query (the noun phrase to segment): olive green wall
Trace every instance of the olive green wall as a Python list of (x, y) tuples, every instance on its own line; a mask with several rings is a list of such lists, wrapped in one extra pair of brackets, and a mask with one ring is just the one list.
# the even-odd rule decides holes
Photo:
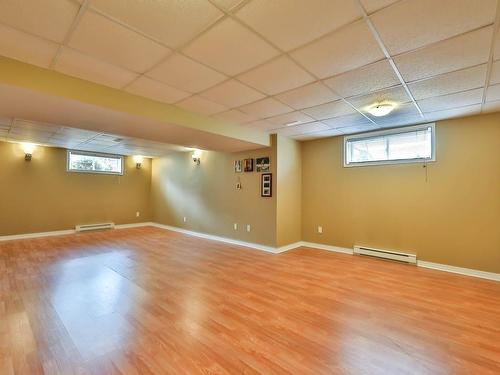
[(277, 204), (276, 227), (276, 246), (283, 246), (301, 241), (302, 202), (301, 198), (302, 186), (302, 172), (301, 149), (301, 144), (293, 139), (277, 136)]
[[(119, 224), (150, 221), (152, 216), (150, 201), (151, 169), (151, 160), (145, 158), (142, 169), (136, 169), (134, 161), (131, 157), (125, 157), (124, 176), (81, 173), (70, 173), (66, 171), (66, 157), (67, 153), (65, 149), (46, 147), (37, 147), (30, 162), (24, 161), (24, 154), (19, 144), (0, 142), (0, 157), (2, 161), (0, 172), (0, 236), (59, 230), (72, 229), (78, 224), (102, 222), (112, 222)], [(140, 211), (140, 217), (136, 217), (136, 211)]]
[[(422, 163), (344, 168), (342, 164), (342, 136), (305, 142), (302, 145), (303, 240), (313, 242), (350, 248), (355, 244), (416, 253), (421, 260), (499, 273), (500, 269), (500, 114), (493, 114), (438, 122), (436, 126), (437, 140), (436, 149), (437, 162), (428, 163), (427, 170)], [(316, 229), (318, 225), (323, 226), (324, 234), (318, 234)]]
[[(175, 152), (162, 158), (153, 159), (152, 190), (153, 221), (160, 223), (204, 233), (270, 246), (276, 246), (276, 167), (277, 163), (276, 150), (276, 136), (272, 136), (272, 147), (239, 153), (203, 152), (200, 165), (193, 163), (190, 153)], [(234, 161), (239, 159), (270, 156), (273, 178), (273, 198), (260, 197), (260, 174), (255, 171), (239, 173), (234, 173)], [(235, 189), (238, 181), (243, 185), (241, 190)], [(251, 232), (246, 231), (246, 224), (251, 224)], [(238, 231), (233, 229), (233, 223), (238, 223)], [(183, 222), (183, 217), (187, 217), (187, 222)]]

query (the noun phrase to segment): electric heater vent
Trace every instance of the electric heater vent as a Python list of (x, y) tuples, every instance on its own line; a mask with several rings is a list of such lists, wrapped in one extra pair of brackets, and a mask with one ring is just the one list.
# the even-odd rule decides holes
[(96, 224), (77, 225), (75, 228), (76, 232), (91, 231), (96, 230), (113, 229), (114, 227), (114, 223), (98, 223)]
[(416, 255), (414, 254), (405, 253), (387, 250), (384, 250), (366, 247), (354, 246), (354, 254), (356, 254), (387, 259), (413, 264), (416, 264)]

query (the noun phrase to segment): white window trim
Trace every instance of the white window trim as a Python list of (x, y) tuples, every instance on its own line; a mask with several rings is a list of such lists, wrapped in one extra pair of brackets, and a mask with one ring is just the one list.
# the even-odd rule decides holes
[[(92, 152), (76, 150), (67, 150), (67, 159), (66, 168), (67, 172), (72, 173), (88, 173), (95, 174), (118, 175), (124, 175), (124, 159), (123, 155), (112, 154), (106, 153)], [(82, 170), (70, 169), (70, 154), (73, 153), (83, 155), (102, 157), (110, 157), (117, 158), (121, 159), (121, 171), (119, 172), (100, 171), (88, 170)]]
[[(398, 164), (421, 163), (434, 162), (436, 159), (436, 140), (435, 123), (428, 123), (411, 126), (394, 128), (384, 130), (376, 131), (346, 136), (344, 137), (343, 146), (343, 166), (347, 168), (356, 167)], [(365, 139), (385, 135), (398, 134), (414, 130), (419, 130), (429, 128), (427, 127), (432, 127), (431, 134), (432, 132), (431, 141), (431, 158), (426, 158), (404, 159), (374, 161), (364, 162), (346, 163), (347, 159), (347, 141), (355, 139)]]

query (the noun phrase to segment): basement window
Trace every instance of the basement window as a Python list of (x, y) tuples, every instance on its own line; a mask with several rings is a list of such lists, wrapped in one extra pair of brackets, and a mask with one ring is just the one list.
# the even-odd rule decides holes
[(409, 163), (435, 161), (435, 123), (407, 127), (354, 135), (344, 137), (344, 167), (363, 166), (385, 164)]
[(68, 150), (67, 157), (67, 171), (72, 172), (91, 173), (106, 174), (123, 175), (123, 156), (109, 154), (89, 152)]

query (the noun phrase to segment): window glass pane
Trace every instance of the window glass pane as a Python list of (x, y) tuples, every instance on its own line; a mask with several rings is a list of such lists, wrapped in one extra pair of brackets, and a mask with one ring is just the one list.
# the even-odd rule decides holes
[(388, 136), (389, 145), (388, 146), (388, 159), (391, 160), (405, 159), (426, 158), (431, 158), (431, 129), (421, 130)]
[(118, 174), (122, 173), (122, 156), (91, 154), (76, 152), (69, 152), (69, 159), (68, 166), (70, 171), (91, 172)]
[(346, 140), (345, 145), (346, 149), (345, 156), (345, 161), (346, 165), (354, 163), (367, 163), (397, 161), (412, 160), (431, 159), (433, 154), (433, 126), (420, 126), (412, 129), (396, 129), (387, 133), (371, 136), (367, 134), (356, 136)]
[(377, 160), (387, 160), (386, 144), (386, 140), (382, 137), (374, 138), (354, 141), (350, 142), (351, 152), (351, 160), (354, 162), (359, 162)]

